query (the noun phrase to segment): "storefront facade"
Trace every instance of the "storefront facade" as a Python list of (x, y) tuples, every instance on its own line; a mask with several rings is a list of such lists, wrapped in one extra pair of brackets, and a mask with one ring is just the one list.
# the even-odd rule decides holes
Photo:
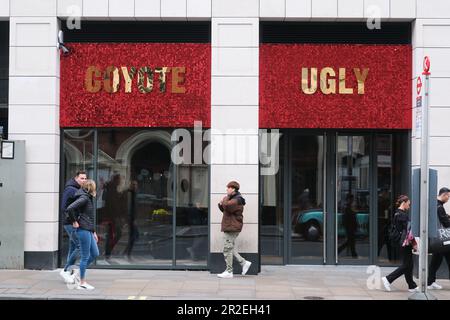
[(275, 175), (262, 175), (260, 188), (262, 201), (261, 216), (261, 254), (263, 263), (288, 264), (362, 264), (392, 265), (399, 257), (387, 238), (387, 227), (391, 220), (395, 195), (408, 194), (410, 183), (408, 179), (411, 119), (411, 90), (410, 86), (412, 50), (410, 44), (410, 25), (400, 23), (385, 23), (384, 28), (374, 35), (364, 24), (340, 22), (335, 24), (286, 22), (262, 22), (260, 26), (260, 127), (281, 132), (279, 158), (281, 170)]
[[(254, 263), (249, 273), (258, 274), (261, 264), (393, 264), (396, 257), (384, 241), (383, 231), (392, 212), (393, 199), (400, 193), (411, 193), (410, 170), (419, 165), (420, 138), (416, 138), (415, 112), (416, 82), (425, 55), (432, 57), (432, 79), (430, 165), (438, 169), (440, 186), (450, 182), (450, 158), (441, 151), (450, 145), (450, 132), (445, 121), (450, 100), (446, 88), (450, 78), (446, 64), (450, 46), (445, 35), (450, 24), (449, 7), (446, 1), (358, 1), (296, 1), (284, 0), (218, 1), (212, 0), (155, 1), (41, 1), (6, 1), (8, 9), (0, 14), (9, 24), (9, 73), (6, 131), (10, 140), (26, 140), (25, 268), (58, 268), (63, 263), (67, 244), (60, 222), (59, 203), (64, 184), (77, 170), (85, 170), (98, 182), (100, 194), (96, 202), (101, 255), (95, 266), (109, 268), (136, 268), (205, 269), (215, 272), (223, 271), (221, 215), (217, 208), (228, 181), (239, 180), (246, 201), (244, 229), (237, 241), (237, 250)], [(192, 151), (200, 140), (201, 157), (183, 155), (184, 163), (173, 163), (171, 156), (177, 143), (175, 131), (192, 132)], [(62, 56), (55, 47), (58, 31), (63, 29), (70, 54)], [(348, 211), (355, 213), (354, 232), (349, 232)], [(75, 16), (81, 16), (81, 29), (72, 29)]]

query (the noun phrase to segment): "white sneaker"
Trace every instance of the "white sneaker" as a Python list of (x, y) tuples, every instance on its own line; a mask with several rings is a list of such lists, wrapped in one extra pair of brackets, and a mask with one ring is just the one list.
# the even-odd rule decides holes
[(427, 286), (427, 288), (433, 290), (433, 289), (437, 290), (441, 290), (443, 287), (435, 282), (434, 281), (431, 285)]
[(220, 278), (233, 278), (233, 273), (226, 271), (222, 272), (224, 273), (218, 274), (216, 275)]
[(74, 282), (74, 280), (69, 271), (64, 271), (64, 269), (59, 273), (62, 278), (64, 279), (65, 283), (73, 284)]
[(248, 271), (252, 263), (250, 261), (246, 261), (242, 267), (242, 275), (245, 275)]
[(382, 281), (385, 289), (386, 291), (390, 292), (391, 290), (390, 284), (386, 277), (382, 277)]
[(420, 291), (419, 287), (415, 287), (417, 288), (409, 289), (408, 290), (408, 291), (413, 293), (416, 292), (420, 292)]
[(93, 290), (96, 288), (92, 286), (87, 283), (83, 283), (85, 284), (79, 284), (77, 287), (78, 290)]
[(80, 275), (80, 270), (78, 269), (73, 269), (72, 271), (71, 278), (73, 279), (73, 283), (79, 284), (81, 282)]

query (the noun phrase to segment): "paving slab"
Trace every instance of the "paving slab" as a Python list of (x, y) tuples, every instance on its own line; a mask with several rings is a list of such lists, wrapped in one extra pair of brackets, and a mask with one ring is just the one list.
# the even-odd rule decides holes
[[(66, 285), (59, 275), (59, 270), (0, 270), (0, 299), (75, 299), (92, 300), (96, 299), (145, 300), (155, 299), (188, 300), (253, 300), (299, 300), (319, 298), (326, 300), (407, 300), (411, 294), (407, 290), (407, 284), (402, 277), (392, 284), (393, 292), (387, 292), (383, 290), (372, 290), (367, 287), (367, 266), (263, 266), (261, 273), (255, 276), (242, 276), (238, 275), (231, 279), (222, 279), (206, 271), (126, 270), (89, 269), (88, 282), (97, 288), (92, 291), (80, 291)], [(440, 278), (438, 281), (445, 289), (429, 291), (439, 299), (450, 300), (450, 280)], [(381, 275), (389, 274), (394, 268), (381, 268)]]

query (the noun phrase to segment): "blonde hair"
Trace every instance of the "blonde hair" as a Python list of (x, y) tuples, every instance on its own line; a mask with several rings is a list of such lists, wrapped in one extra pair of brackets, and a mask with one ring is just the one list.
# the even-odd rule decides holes
[(96, 195), (96, 185), (95, 181), (91, 179), (87, 179), (83, 185), (83, 189), (87, 191), (90, 194), (95, 197)]

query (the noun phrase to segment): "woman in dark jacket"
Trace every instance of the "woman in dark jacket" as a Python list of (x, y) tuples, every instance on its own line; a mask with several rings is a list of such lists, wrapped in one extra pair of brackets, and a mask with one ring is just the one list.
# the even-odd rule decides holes
[(402, 258), (402, 265), (387, 276), (382, 278), (382, 281), (386, 291), (391, 291), (390, 284), (404, 274), (410, 292), (414, 292), (418, 290), (417, 285), (413, 279), (413, 250), (415, 248), (411, 242), (405, 240), (410, 230), (410, 218), (407, 212), (410, 207), (410, 201), (408, 197), (402, 194), (397, 200), (396, 205), (397, 209), (393, 218), (393, 222), (396, 228), (401, 235), (398, 245), (400, 246), (400, 255)]
[(80, 260), (80, 283), (77, 288), (80, 290), (92, 290), (95, 288), (88, 284), (85, 277), (86, 269), (95, 259), (100, 254), (97, 245), (98, 240), (95, 228), (94, 219), (95, 215), (93, 199), (96, 195), (96, 183), (92, 180), (86, 180), (85, 184), (75, 194), (75, 200), (66, 210), (67, 215), (72, 223), (74, 228), (77, 228), (77, 234), (80, 244), (81, 259)]

